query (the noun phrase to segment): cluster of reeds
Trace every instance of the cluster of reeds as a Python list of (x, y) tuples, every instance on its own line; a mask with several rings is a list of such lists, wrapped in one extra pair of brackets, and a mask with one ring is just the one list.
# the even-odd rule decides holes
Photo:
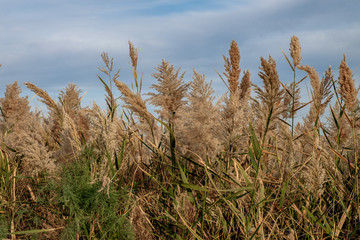
[[(49, 110), (47, 115), (31, 110), (28, 98), (20, 96), (21, 90), (16, 82), (7, 86), (4, 97), (0, 99), (1, 114), (0, 125), (0, 238), (81, 239), (313, 239), (356, 239), (360, 235), (359, 146), (359, 103), (354, 78), (345, 58), (341, 61), (337, 80), (330, 66), (321, 77), (315, 68), (301, 64), (301, 48), (298, 37), (292, 36), (290, 44), (290, 58), (283, 52), (293, 74), (293, 80), (279, 80), (275, 58), (260, 58), (259, 76), (262, 81), (261, 87), (252, 83), (249, 70), (242, 71), (240, 67), (240, 52), (236, 41), (231, 42), (229, 56), (223, 56), (225, 72), (219, 75), (228, 88), (228, 92), (216, 100), (210, 81), (194, 69), (192, 80), (185, 83), (185, 73), (164, 60), (155, 68), (154, 81), (146, 99), (142, 91), (142, 78), (138, 73), (138, 51), (130, 41), (129, 48), (134, 84), (129, 85), (120, 80), (119, 70), (113, 69), (113, 60), (106, 52), (101, 55), (105, 66), (98, 69), (103, 73), (98, 77), (105, 91), (106, 109), (102, 109), (95, 103), (90, 107), (81, 106), (82, 92), (72, 83), (59, 92), (58, 100), (52, 99), (46, 91), (31, 83), (25, 83), (27, 88), (36, 94)], [(310, 81), (311, 91), (308, 102), (300, 102), (300, 83)], [(302, 120), (298, 116), (298, 111), (308, 109)], [(155, 107), (154, 114), (148, 110), (148, 103)]]

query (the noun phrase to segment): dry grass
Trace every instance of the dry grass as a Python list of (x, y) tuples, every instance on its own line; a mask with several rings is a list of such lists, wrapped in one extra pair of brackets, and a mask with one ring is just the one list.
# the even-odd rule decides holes
[[(142, 89), (142, 77), (138, 77), (138, 62), (139, 50), (129, 41), (129, 50), (134, 86), (119, 80), (119, 70), (114, 73), (113, 60), (106, 52), (101, 55), (104, 65), (100, 70), (109, 80), (99, 79), (105, 90), (106, 109), (101, 109), (94, 103), (93, 108), (81, 106), (82, 92), (72, 83), (59, 92), (58, 102), (32, 83), (25, 83), (49, 109), (48, 117), (31, 111), (27, 97), (20, 97), (21, 88), (16, 83), (8, 85), (4, 97), (0, 99), (1, 114), (0, 123), (1, 136), (0, 155), (0, 238), (79, 239), (129, 238), (146, 239), (355, 239), (360, 235), (359, 162), (359, 103), (354, 79), (344, 57), (340, 64), (337, 83), (330, 66), (321, 77), (314, 67), (301, 64), (301, 48), (298, 37), (292, 36), (290, 44), (290, 56), (292, 61), (283, 53), (295, 77), (291, 83), (280, 80), (275, 59), (260, 57), (260, 70), (258, 74), (262, 81), (262, 87), (252, 84), (249, 69), (241, 76), (239, 47), (235, 41), (230, 43), (229, 57), (224, 57), (225, 77), (229, 92), (215, 101), (214, 91), (205, 76), (194, 70), (192, 80), (188, 84), (184, 80), (185, 74), (165, 60), (157, 66), (148, 101), (144, 100)], [(311, 94), (309, 103), (300, 103), (301, 81), (310, 81)], [(307, 106), (308, 112), (295, 126), (296, 113)], [(148, 103), (155, 105), (157, 116), (148, 110)], [(296, 73), (300, 70), (308, 75), (298, 80)]]

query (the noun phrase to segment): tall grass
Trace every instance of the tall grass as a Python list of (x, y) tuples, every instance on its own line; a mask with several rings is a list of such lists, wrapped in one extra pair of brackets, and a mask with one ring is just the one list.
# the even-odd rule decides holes
[[(321, 79), (315, 68), (301, 64), (301, 47), (298, 37), (292, 36), (290, 44), (290, 57), (283, 52), (294, 78), (290, 81), (279, 79), (276, 60), (270, 56), (266, 59), (260, 57), (260, 70), (258, 74), (262, 81), (262, 86), (252, 84), (250, 70), (240, 71), (240, 51), (236, 42), (232, 41), (228, 56), (224, 56), (224, 75), (218, 74), (230, 91), (216, 101), (211, 83), (206, 82), (206, 77), (194, 69), (192, 81), (185, 83), (185, 73), (164, 60), (155, 68), (154, 80), (148, 100), (144, 99), (138, 64), (139, 50), (129, 41), (129, 53), (133, 78), (131, 86), (120, 80), (119, 70), (114, 72), (112, 59), (105, 52), (101, 55), (105, 66), (100, 68), (99, 83), (105, 90), (106, 109), (102, 109), (95, 103), (90, 107), (81, 107), (82, 93), (73, 83), (60, 92), (57, 102), (42, 89), (31, 83), (25, 83), (50, 110), (47, 116), (31, 111), (27, 97), (20, 97), (21, 90), (16, 82), (7, 86), (4, 97), (0, 99), (1, 114), (0, 125), (0, 237), (11, 239), (286, 239), (357, 239), (360, 234), (359, 163), (359, 103), (354, 79), (345, 58), (341, 61), (337, 81), (331, 68), (327, 69)], [(309, 81), (311, 86), (311, 101), (300, 104), (300, 86), (301, 81)], [(296, 113), (307, 105), (309, 109), (307, 115), (295, 125)], [(148, 111), (148, 103), (156, 106), (156, 115)], [(305, 71), (306, 77), (298, 79), (297, 71)]]

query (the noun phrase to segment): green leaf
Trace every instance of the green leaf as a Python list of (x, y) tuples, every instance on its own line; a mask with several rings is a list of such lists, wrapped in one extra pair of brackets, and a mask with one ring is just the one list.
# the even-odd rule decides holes
[(183, 171), (182, 167), (181, 167), (179, 162), (177, 160), (178, 167), (180, 171), (180, 173), (183, 183), (188, 184), (189, 183), (184, 171)]
[(202, 191), (205, 192), (209, 190), (205, 188), (197, 185), (186, 183), (182, 183), (179, 185), (187, 189), (199, 191)]
[(240, 164), (239, 166), (238, 166), (243, 177), (247, 186), (248, 186), (252, 185), (252, 181), (251, 183), (249, 176), (248, 175), (242, 167)]
[(304, 206), (303, 208), (307, 211), (307, 215), (310, 217), (313, 222), (313, 223), (318, 225), (326, 232), (331, 235), (331, 229), (330, 227), (330, 231), (329, 233), (327, 227), (322, 224), (313, 214), (311, 211)]
[(330, 108), (333, 119), (336, 125), (336, 128), (339, 129), (340, 129), (340, 126), (337, 119), (331, 106), (330, 104)]
[(332, 225), (333, 227), (333, 224), (330, 220), (330, 224), (323, 213), (322, 218), (322, 219), (327, 230), (325, 231), (331, 236), (333, 235), (332, 228), (329, 226)]
[(252, 165), (252, 166), (256, 171), (257, 173), (258, 169), (258, 163), (256, 161), (255, 156), (251, 148), (249, 146), (248, 150), (249, 148), (249, 154)]
[(65, 228), (63, 227), (58, 227), (60, 228), (44, 229), (39, 229), (33, 230), (21, 231), (9, 233), (5, 234), (7, 235), (19, 235), (34, 234), (48, 232), (54, 231)]
[(165, 127), (166, 127), (169, 132), (171, 131), (171, 127), (167, 124), (161, 120), (156, 118), (154, 119), (159, 122), (159, 123)]
[(248, 192), (244, 192), (243, 188), (242, 190), (239, 191), (235, 193), (230, 195), (231, 196), (226, 197), (227, 200), (232, 201), (236, 200), (248, 194)]
[(256, 229), (249, 239), (250, 240), (254, 238), (256, 234), (259, 230), (262, 224), (262, 222), (261, 222)]
[(259, 142), (257, 138), (254, 130), (250, 122), (251, 139), (252, 147), (255, 154), (256, 159), (259, 160), (260, 160), (261, 156), (262, 156), (262, 152)]
[[(117, 170), (119, 170), (121, 163), (122, 163), (124, 154), (127, 141), (127, 135), (125, 135), (123, 139), (123, 141), (121, 147), (120, 154), (119, 156), (115, 155), (116, 159), (115, 157), (116, 160), (115, 165), (116, 163)], [(116, 152), (115, 153), (116, 155)]]

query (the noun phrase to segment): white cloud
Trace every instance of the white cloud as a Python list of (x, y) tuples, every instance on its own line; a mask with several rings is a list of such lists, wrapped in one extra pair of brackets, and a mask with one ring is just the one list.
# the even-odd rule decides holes
[[(123, 69), (120, 75), (126, 82), (129, 76), (128, 40), (133, 41), (136, 46), (140, 48), (139, 68), (143, 70), (148, 85), (155, 67), (164, 57), (177, 67), (181, 66), (188, 72), (187, 79), (191, 79), (192, 68), (196, 68), (200, 73), (205, 73), (208, 80), (213, 79), (216, 84), (221, 81), (216, 75), (214, 68), (221, 72), (223, 67), (222, 54), (227, 55), (230, 42), (234, 39), (238, 42), (241, 54), (241, 68), (251, 70), (252, 77), (256, 82), (260, 55), (266, 57), (270, 54), (277, 59), (279, 71), (289, 71), (280, 49), (287, 52), (291, 35), (299, 36), (303, 51), (303, 59), (310, 64), (326, 65), (339, 62), (338, 57), (347, 52), (349, 60), (360, 61), (360, 48), (357, 43), (360, 38), (360, 19), (354, 18), (359, 1), (349, 0), (354, 6), (342, 4), (332, 0), (326, 1), (320, 0), (312, 4), (313, 8), (309, 9), (309, 1), (292, 0), (228, 1), (208, 1), (202, 1), (204, 8), (190, 6), (197, 1), (186, 0), (187, 8), (181, 0), (131, 1), (51, 1), (47, 0), (19, 1), (15, 0), (4, 4), (0, 10), (0, 62), (4, 66), (0, 76), (8, 81), (36, 81), (41, 86), (50, 86), (48, 78), (56, 82), (56, 87), (75, 80), (81, 85), (89, 85), (90, 80), (96, 82), (96, 66), (101, 65), (100, 52), (107, 51)], [(176, 12), (176, 6), (183, 6)]]

